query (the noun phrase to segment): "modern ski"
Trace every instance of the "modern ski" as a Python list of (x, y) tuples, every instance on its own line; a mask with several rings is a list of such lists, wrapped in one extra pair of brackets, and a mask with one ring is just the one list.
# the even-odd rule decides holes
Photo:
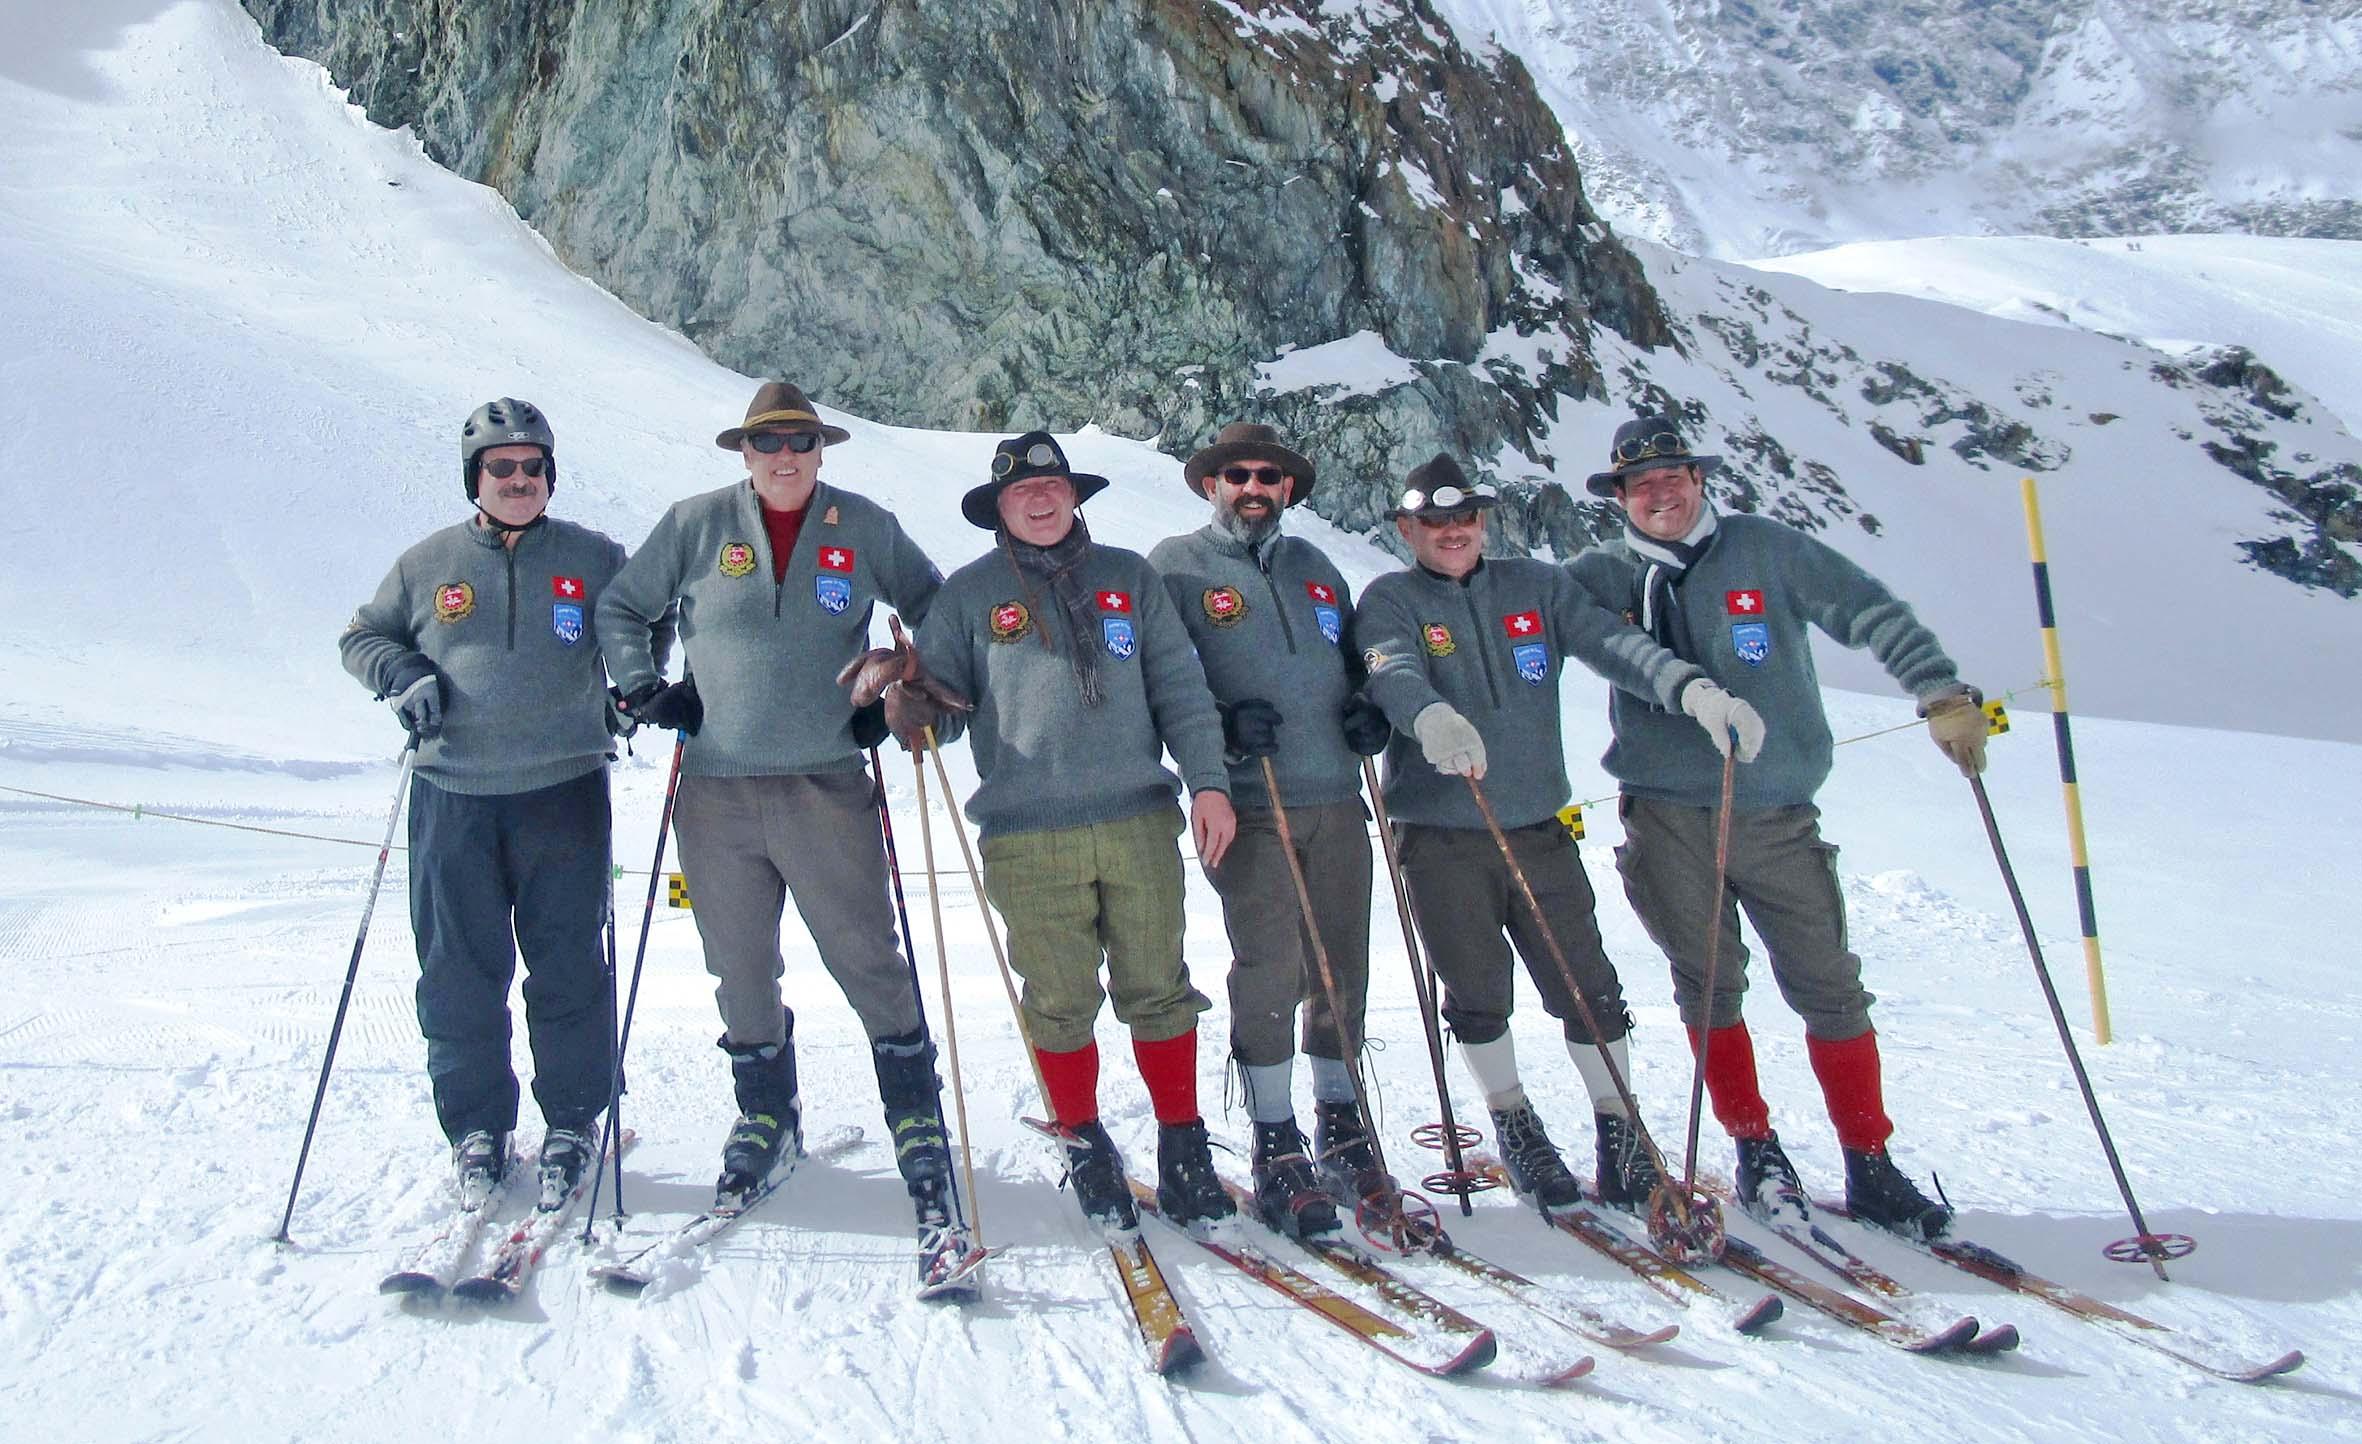
[(521, 1171), (512, 1148), (500, 1182), (473, 1207), (454, 1207), (427, 1238), (412, 1247), (379, 1283), (380, 1294), (417, 1297), (423, 1300), (439, 1299), (454, 1283), (465, 1260), (510, 1192), (509, 1185)]
[(736, 1209), (710, 1208), (620, 1259), (608, 1258), (592, 1262), (590, 1277), (616, 1293), (636, 1297), (653, 1283), (663, 1262), (701, 1251), (730, 1230), (789, 1181), (806, 1161), (834, 1158), (861, 1144), (864, 1133), (857, 1127), (837, 1127), (808, 1148), (798, 1143), (792, 1151), (783, 1151), (780, 1163), (766, 1180)]
[[(497, 1245), (477, 1273), (452, 1284), (449, 1297), (473, 1303), (496, 1305), (514, 1300), (550, 1245), (567, 1229), (574, 1209), (588, 1189), (593, 1175), (588, 1169), (553, 1209), (536, 1208), (526, 1214)], [(637, 1135), (626, 1127), (615, 1144), (618, 1154), (629, 1150)], [(594, 1159), (592, 1168), (602, 1167), (602, 1160)]]

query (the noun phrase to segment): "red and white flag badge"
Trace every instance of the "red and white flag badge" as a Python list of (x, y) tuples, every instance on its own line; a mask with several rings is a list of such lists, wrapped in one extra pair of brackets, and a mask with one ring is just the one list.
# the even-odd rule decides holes
[(1129, 614), (1132, 610), (1132, 598), (1128, 592), (1108, 590), (1097, 593), (1097, 603), (1103, 611)]
[(1759, 589), (1726, 591), (1726, 610), (1730, 615), (1753, 616), (1763, 615), (1765, 609), (1764, 597)]
[(1307, 581), (1306, 588), (1309, 596), (1314, 602), (1325, 605), (1334, 604), (1336, 600), (1336, 594), (1333, 588), (1318, 581)]
[(1503, 616), (1502, 621), (1505, 633), (1512, 638), (1525, 639), (1540, 635), (1542, 630), (1542, 619), (1538, 610), (1530, 610)]
[(583, 598), (585, 591), (584, 581), (579, 577), (553, 576), (551, 580), (553, 596), (561, 600), (578, 601)]
[(823, 546), (817, 551), (817, 563), (821, 570), (840, 573), (850, 573), (854, 570), (855, 550), (849, 547)]

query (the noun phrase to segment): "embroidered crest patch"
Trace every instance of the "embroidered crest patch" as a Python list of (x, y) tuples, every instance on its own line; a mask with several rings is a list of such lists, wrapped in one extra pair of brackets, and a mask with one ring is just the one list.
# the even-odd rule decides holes
[(1421, 633), (1426, 652), (1433, 657), (1451, 656), (1456, 650), (1456, 644), (1448, 627), (1439, 623), (1422, 624)]
[(1732, 643), (1737, 656), (1751, 666), (1760, 666), (1767, 660), (1770, 648), (1770, 635), (1768, 625), (1760, 622), (1734, 623), (1731, 628)]
[(1226, 628), (1234, 626), (1244, 618), (1248, 610), (1245, 598), (1238, 589), (1227, 586), (1205, 589), (1201, 598), (1202, 609), (1207, 620), (1216, 627)]
[(756, 565), (756, 553), (751, 544), (740, 541), (725, 542), (720, 549), (718, 567), (722, 575), (733, 578), (743, 577), (753, 572)]
[(1518, 644), (1513, 647), (1513, 660), (1519, 676), (1530, 684), (1539, 685), (1547, 678), (1549, 662), (1548, 652), (1545, 644), (1535, 642)]
[(552, 604), (552, 631), (566, 645), (571, 647), (581, 640), (584, 630), (584, 614), (581, 605), (561, 602)]
[(819, 568), (825, 571), (848, 574), (854, 570), (855, 550), (849, 547), (823, 546), (816, 552), (816, 561)]
[(991, 610), (988, 621), (991, 638), (996, 643), (1014, 643), (1029, 634), (1032, 627), (1030, 612), (1021, 602), (1012, 600), (996, 604)]
[(1117, 616), (1104, 616), (1102, 620), (1106, 649), (1110, 655), (1120, 660), (1132, 658), (1137, 648), (1133, 624), (1128, 618)]
[(1315, 604), (1313, 609), (1317, 625), (1324, 638), (1333, 644), (1339, 643), (1341, 638), (1341, 612), (1336, 606)]
[(821, 575), (815, 578), (816, 601), (823, 611), (833, 615), (843, 614), (848, 608), (852, 595), (851, 583), (841, 576)]
[(457, 622), (471, 615), (475, 607), (475, 594), (471, 585), (465, 581), (442, 584), (436, 589), (434, 607), (438, 621), (448, 624)]

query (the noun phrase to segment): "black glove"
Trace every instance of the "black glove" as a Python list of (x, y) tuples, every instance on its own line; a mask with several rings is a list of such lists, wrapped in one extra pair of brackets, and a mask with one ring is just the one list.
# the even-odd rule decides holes
[(1260, 698), (1244, 698), (1234, 703), (1217, 705), (1221, 716), (1226, 747), (1233, 757), (1258, 758), (1274, 756), (1279, 751), (1278, 730), (1283, 720), (1281, 713), (1272, 703)]
[(668, 685), (656, 681), (644, 684), (624, 698), (626, 710), (643, 725), (680, 732), (694, 737), (702, 727), (703, 713), (702, 703), (692, 678), (686, 678), (680, 682)]
[(444, 701), (440, 673), (424, 655), (412, 652), (397, 663), (383, 695), (413, 738), (422, 743), (438, 736), (443, 724)]
[(885, 702), (881, 698), (854, 710), (851, 716), (851, 734), (855, 745), (859, 750), (867, 751), (881, 746), (891, 733), (886, 720)]
[(1385, 750), (1392, 736), (1392, 728), (1382, 709), (1357, 693), (1346, 701), (1341, 711), (1341, 726), (1345, 741), (1350, 750), (1363, 757), (1377, 756)]

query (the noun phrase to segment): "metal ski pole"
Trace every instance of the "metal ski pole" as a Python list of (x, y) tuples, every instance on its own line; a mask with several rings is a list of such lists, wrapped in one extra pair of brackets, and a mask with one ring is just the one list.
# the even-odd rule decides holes
[[(605, 1164), (618, 1133), (617, 1117), (623, 1084), (625, 1054), (632, 1027), (658, 892), (663, 883), (663, 860), (668, 841), (688, 733), (677, 733), (660, 815), (642, 921), (620, 1032), (617, 1038), (608, 1115), (602, 1134), (591, 1196), (586, 1207), (583, 1242), (591, 1239)], [(621, 1195), (621, 1164), (619, 1151), (616, 1156), (617, 1188), (615, 1219), (624, 1217)]]
[(366, 939), (415, 764), (420, 740), (414, 732), (403, 749), (397, 784), (333, 1021), (281, 1223), (271, 1239), (282, 1245), (290, 1243), (289, 1226), (323, 1106), (325, 1094), (353, 992)]
[(2148, 1261), (2160, 1279), (2169, 1281), (2163, 1260), (2189, 1255), (2197, 1245), (2188, 1235), (2155, 1233), (2147, 1226), (2105, 1121), (2038, 943), (2032, 921), (2003, 844), (1983, 778), (1971, 776), (1970, 781), (1982, 821), (2014, 909), (2043, 994), (2078, 1087), (2097, 1134), (2116, 1185), (2137, 1231), (2137, 1236), (2108, 1244), (2103, 1251), (2109, 1259), (2120, 1262)]
[(1717, 978), (1720, 935), (1725, 911), (1736, 756), (1733, 750), (1725, 750), (1721, 774), (1716, 833), (1716, 846), (1698, 1044), (1696, 1049), (1690, 1098), (1682, 1188), (1685, 1195), (1694, 1195), (1697, 1159), (1709, 1052), (1711, 1046), (1714, 990)]
[(1464, 1217), (1473, 1216), (1471, 1194), (1497, 1186), (1492, 1181), (1467, 1169), (1462, 1152), (1482, 1139), (1475, 1130), (1456, 1124), (1450, 1099), (1438, 1013), (1435, 980), (1419, 945), (1397, 845), (1384, 802), (1382, 786), (1374, 763), (1366, 756), (1361, 764), (1386, 864), (1412, 975), (1439, 1104), (1440, 1122), (1413, 1131), (1413, 1139), (1445, 1154), (1446, 1170), (1422, 1179), (1422, 1188), (1457, 1196)]

